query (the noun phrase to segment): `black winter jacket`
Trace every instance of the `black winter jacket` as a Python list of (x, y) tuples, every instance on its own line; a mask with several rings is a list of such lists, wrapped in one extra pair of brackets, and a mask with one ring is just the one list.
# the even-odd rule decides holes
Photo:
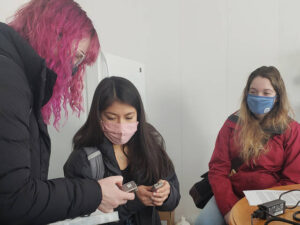
[(101, 202), (101, 188), (95, 180), (87, 179), (67, 179), (63, 178), (47, 180), (50, 152), (50, 140), (47, 129), (41, 114), (41, 108), (50, 98), (57, 75), (45, 66), (45, 62), (21, 36), (6, 24), (0, 23), (0, 224), (44, 224), (93, 212)]
[[(124, 205), (119, 206), (116, 210), (117, 210), (119, 214), (120, 222), (115, 224), (124, 224), (127, 218), (133, 216), (137, 224), (138, 225), (159, 225), (161, 224), (159, 216), (157, 211), (171, 211), (176, 208), (179, 203), (180, 199), (179, 183), (175, 172), (173, 172), (168, 175), (168, 177), (162, 178), (168, 181), (170, 185), (170, 194), (168, 198), (161, 207), (152, 207), (146, 206), (141, 202), (137, 196), (136, 196), (134, 200), (128, 202)], [(86, 152), (82, 149), (74, 150), (69, 157), (69, 158), (64, 166), (64, 170), (65, 176), (70, 178), (81, 177), (81, 178), (88, 177), (92, 177), (89, 161), (88, 161)], [(113, 147), (110, 141), (105, 138), (103, 143), (100, 145), (99, 150), (101, 151), (104, 165), (105, 169), (104, 177), (112, 176), (117, 175), (122, 175), (120, 168), (115, 157)], [(154, 185), (152, 184), (141, 184), (133, 178), (137, 185)]]

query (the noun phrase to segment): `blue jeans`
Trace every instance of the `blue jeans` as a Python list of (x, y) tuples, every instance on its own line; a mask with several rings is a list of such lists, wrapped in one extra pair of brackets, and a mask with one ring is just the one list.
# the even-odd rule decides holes
[(219, 210), (215, 200), (215, 199), (214, 195), (208, 202), (205, 206), (200, 212), (200, 213), (195, 222), (194, 225), (226, 225), (225, 221), (223, 216)]

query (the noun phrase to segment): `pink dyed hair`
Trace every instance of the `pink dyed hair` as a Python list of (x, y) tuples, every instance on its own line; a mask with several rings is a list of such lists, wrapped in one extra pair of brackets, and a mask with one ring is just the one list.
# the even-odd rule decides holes
[[(73, 111), (79, 116), (83, 109), (82, 103), (83, 77), (86, 65), (92, 65), (96, 60), (99, 52), (100, 46), (97, 33), (91, 21), (79, 5), (72, 0), (32, 0), (18, 10), (9, 24), (24, 38), (25, 38), (40, 56), (45, 59), (47, 67), (53, 70), (57, 75), (57, 79), (53, 90), (53, 94), (50, 100), (42, 109), (42, 114), (45, 122), (49, 125), (52, 112), (54, 116), (53, 126), (57, 129), (59, 128), (59, 122), (61, 118), (61, 106), (63, 106), (65, 113), (65, 117), (68, 118), (67, 102), (69, 103)], [(75, 76), (72, 76), (72, 64), (75, 54), (79, 41), (85, 38), (90, 38), (91, 40), (88, 51), (86, 53), (86, 57), (79, 67)]]

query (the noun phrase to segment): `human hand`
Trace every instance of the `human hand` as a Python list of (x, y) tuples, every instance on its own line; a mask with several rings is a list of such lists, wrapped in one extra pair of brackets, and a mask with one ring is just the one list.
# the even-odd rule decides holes
[(163, 186), (157, 189), (153, 194), (151, 198), (152, 201), (155, 206), (161, 206), (163, 203), (168, 197), (170, 193), (170, 184), (165, 180), (161, 180), (159, 181), (163, 182)]
[(123, 177), (121, 176), (112, 176), (97, 181), (101, 187), (102, 191), (102, 199), (101, 203), (98, 208), (100, 210), (103, 212), (107, 213), (108, 212), (112, 212), (114, 208), (116, 208), (120, 205), (124, 204), (129, 200), (133, 200), (135, 196), (134, 195), (133, 193), (127, 193), (123, 191), (118, 188), (122, 186)]
[(138, 191), (136, 193), (137, 196), (140, 200), (145, 206), (154, 206), (154, 203), (153, 205), (152, 200), (151, 198), (153, 193), (152, 190), (151, 192), (152, 188), (151, 186), (147, 186), (142, 185), (138, 186)]
[(224, 219), (227, 225), (228, 224), (229, 224), (230, 219), (230, 215), (231, 211), (229, 211), (224, 217)]

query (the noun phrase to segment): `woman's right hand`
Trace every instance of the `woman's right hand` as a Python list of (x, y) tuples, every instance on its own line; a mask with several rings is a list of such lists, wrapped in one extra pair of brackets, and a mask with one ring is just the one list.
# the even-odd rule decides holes
[(129, 200), (133, 200), (135, 196), (134, 195), (133, 193), (127, 193), (123, 191), (118, 188), (122, 186), (123, 177), (121, 176), (112, 176), (99, 180), (98, 182), (101, 187), (102, 193), (102, 199), (101, 203), (98, 208), (100, 210), (105, 213), (112, 212), (114, 208), (116, 208), (120, 205), (124, 204)]
[(142, 185), (138, 186), (138, 191), (136, 193), (137, 196), (140, 200), (145, 206), (154, 206), (153, 202), (151, 198), (153, 194), (152, 190), (152, 186), (147, 186)]

